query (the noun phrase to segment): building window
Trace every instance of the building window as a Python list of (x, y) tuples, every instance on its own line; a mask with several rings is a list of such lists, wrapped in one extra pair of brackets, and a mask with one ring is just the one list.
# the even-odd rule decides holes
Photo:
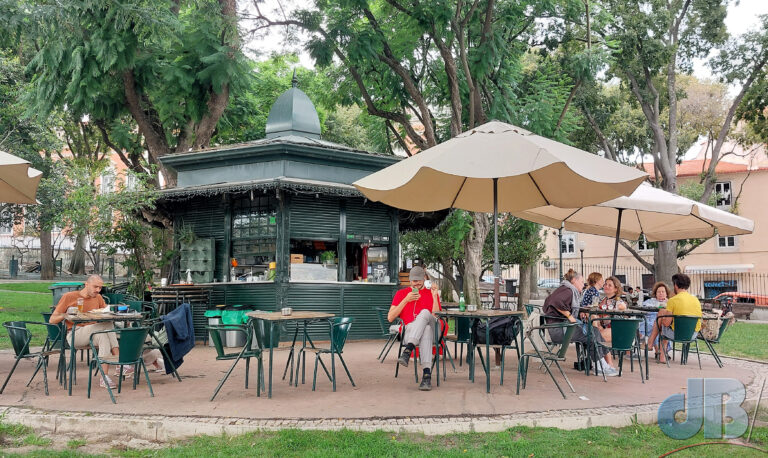
[(647, 240), (644, 235), (641, 235), (638, 241), (638, 251), (647, 251), (652, 250), (652, 248)]
[(115, 179), (113, 171), (107, 170), (101, 174), (100, 179), (100, 194), (106, 194), (114, 192), (114, 181)]
[(716, 204), (717, 207), (725, 207), (730, 208), (732, 204), (731, 182), (715, 182)]
[(274, 197), (261, 196), (252, 198), (245, 198), (237, 200), (233, 203), (232, 230), (232, 257), (236, 260), (235, 277), (242, 279), (249, 276), (266, 274), (270, 263), (276, 261), (277, 207), (277, 202)]
[(137, 187), (138, 181), (136, 176), (130, 173), (129, 172), (126, 176), (125, 181), (125, 189), (128, 191), (136, 191)]
[(563, 233), (562, 237), (561, 248), (563, 254), (575, 254), (576, 250), (576, 234), (570, 233)]
[(718, 241), (717, 239), (718, 247), (721, 248), (732, 248), (736, 246), (735, 240), (735, 236), (729, 236), (721, 237), (723, 236), (718, 236)]

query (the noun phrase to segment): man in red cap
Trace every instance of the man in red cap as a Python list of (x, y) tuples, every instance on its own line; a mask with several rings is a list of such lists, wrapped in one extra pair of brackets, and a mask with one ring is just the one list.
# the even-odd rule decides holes
[(394, 296), (388, 315), (388, 321), (394, 321), (398, 316), (402, 319), (405, 326), (403, 341), (405, 348), (397, 363), (407, 367), (412, 353), (415, 347), (419, 345), (419, 354), (423, 371), (423, 376), (419, 389), (423, 391), (431, 391), (431, 370), (436, 318), (434, 313), (441, 309), (437, 285), (434, 281), (428, 290), (424, 286), (426, 274), (424, 269), (420, 266), (415, 266), (410, 270), (409, 277), (411, 287), (401, 289)]

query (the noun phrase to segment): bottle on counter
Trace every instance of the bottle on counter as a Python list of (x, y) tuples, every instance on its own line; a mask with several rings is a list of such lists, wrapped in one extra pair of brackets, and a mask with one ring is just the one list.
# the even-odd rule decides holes
[(460, 293), (459, 302), (459, 311), (463, 312), (467, 309), (466, 308), (465, 300), (463, 292)]

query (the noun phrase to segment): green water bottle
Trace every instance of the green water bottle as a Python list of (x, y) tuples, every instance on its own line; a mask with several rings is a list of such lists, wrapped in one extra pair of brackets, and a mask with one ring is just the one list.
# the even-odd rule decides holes
[(464, 292), (460, 293), (459, 302), (459, 311), (463, 312), (466, 310), (465, 299), (463, 293)]

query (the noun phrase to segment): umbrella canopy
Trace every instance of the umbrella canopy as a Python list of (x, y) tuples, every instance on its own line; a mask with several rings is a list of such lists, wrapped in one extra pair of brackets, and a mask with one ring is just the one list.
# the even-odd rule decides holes
[(524, 129), (512, 125), (494, 121), (487, 123), (357, 181), (353, 184), (368, 198), (394, 207), (415, 211), (430, 211), (448, 208), (459, 208), (472, 211), (491, 212), (494, 208), (494, 179), (498, 179), (498, 210), (504, 212), (518, 211), (548, 205), (566, 208), (591, 205), (631, 193), (647, 176), (645, 172), (619, 164), (578, 149), (534, 134)]
[(733, 214), (654, 187), (647, 183), (643, 183), (629, 196), (621, 197), (599, 204), (577, 208), (561, 208), (553, 206), (546, 206), (513, 213), (515, 216), (551, 227), (558, 228), (563, 224), (565, 229), (576, 232), (608, 236), (616, 236), (618, 210), (623, 209), (619, 238), (637, 241), (642, 233), (649, 242), (690, 238), (708, 238), (718, 234), (722, 236), (749, 234), (754, 230), (754, 221)]
[(0, 151), (0, 202), (4, 203), (25, 204), (36, 204), (37, 202), (35, 197), (40, 180), (42, 176), (42, 172), (30, 167), (30, 163), (13, 155)]

